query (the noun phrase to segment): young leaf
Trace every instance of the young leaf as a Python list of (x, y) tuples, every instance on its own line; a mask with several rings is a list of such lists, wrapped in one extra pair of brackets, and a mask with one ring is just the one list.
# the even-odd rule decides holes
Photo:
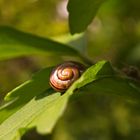
[(101, 5), (105, 0), (69, 0), (68, 6), (69, 16), (69, 24), (70, 30), (72, 34), (77, 33), (83, 32), (91, 22), (96, 14), (98, 10)]
[(62, 55), (62, 56), (66, 55), (71, 56), (69, 55), (75, 56), (79, 55), (77, 51), (70, 47), (66, 45), (59, 43), (56, 42), (46, 38), (38, 37), (38, 36), (27, 33), (22, 32), (12, 28), (3, 26), (0, 26), (0, 60), (7, 59), (15, 57), (29, 55), (33, 54), (37, 54), (58, 55)]
[[(6, 97), (7, 100), (13, 100), (13, 102), (5, 107), (2, 108), (0, 112), (0, 118), (1, 122), (0, 131), (0, 139), (4, 139), (5, 140), (9, 139), (10, 140), (14, 139), (14, 137), (20, 136), (20, 131), (18, 130), (24, 129), (26, 130), (27, 128), (36, 127), (39, 132), (41, 133), (45, 133), (50, 132), (54, 125), (57, 120), (61, 115), (62, 114), (67, 102), (70, 95), (69, 92), (66, 93), (62, 96), (60, 96), (60, 93), (56, 93), (49, 90), (49, 85), (48, 87), (50, 69), (45, 69), (37, 74), (37, 75), (33, 77), (33, 79), (20, 86), (8, 94)], [(106, 67), (102, 67), (108, 63), (102, 62), (101, 62), (93, 66), (92, 67), (94, 74), (93, 72), (90, 78), (90, 81), (96, 80), (98, 76), (97, 75)], [(81, 82), (87, 81), (85, 77)], [(73, 89), (70, 91), (74, 91), (76, 87)]]
[(32, 77), (32, 79), (24, 83), (7, 94), (5, 98), (6, 101), (10, 101), (2, 107), (0, 109), (0, 124), (11, 115), (14, 113), (28, 102), (33, 98), (38, 95), (44, 92), (49, 88), (50, 88), (49, 83), (49, 78), (50, 72), (52, 68), (45, 68)]
[[(35, 94), (35, 96), (22, 105), (22, 106), (13, 113), (9, 115), (7, 119), (1, 123), (0, 128), (0, 139), (3, 140), (14, 140), (15, 138), (19, 138), (25, 132), (29, 129), (35, 127), (39, 133), (43, 133), (43, 134), (51, 132), (51, 131), (54, 126), (56, 122), (63, 113), (66, 106), (69, 98), (74, 92), (77, 88), (81, 88), (82, 92), (85, 87), (90, 89), (90, 87), (94, 94), (94, 92), (114, 94), (118, 94), (123, 97), (124, 95), (124, 91), (126, 96), (128, 93), (128, 97), (135, 97), (135, 99), (137, 98), (140, 93), (140, 91), (136, 84), (133, 81), (129, 82), (125, 79), (119, 77), (119, 80), (117, 80), (113, 70), (109, 63), (105, 61), (101, 61), (87, 69), (79, 79), (62, 95), (58, 92), (55, 92), (47, 86), (45, 91), (41, 91), (40, 94)], [(9, 96), (9, 98), (16, 99), (17, 96), (20, 100), (20, 95), (23, 96), (20, 93), (20, 89), (22, 86), (16, 89), (16, 93), (12, 92)], [(35, 79), (36, 79), (37, 81), (40, 76), (38, 75)], [(42, 84), (44, 79), (40, 79), (40, 81)], [(6, 111), (10, 111), (6, 108), (2, 109)], [(45, 76), (44, 74), (40, 72), (40, 74)], [(29, 87), (32, 88), (38, 88), (36, 87)], [(11, 106), (11, 110), (14, 109)], [(45, 81), (47, 82), (47, 80), (48, 76)], [(0, 116), (2, 115), (0, 111)], [(39, 86), (41, 85), (37, 85), (35, 86)], [(111, 84), (113, 85), (108, 85)], [(27, 94), (26, 92), (25, 95)]]

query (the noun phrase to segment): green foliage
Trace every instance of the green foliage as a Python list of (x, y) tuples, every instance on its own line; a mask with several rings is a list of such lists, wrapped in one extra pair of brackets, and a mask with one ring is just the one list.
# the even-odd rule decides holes
[(1, 26), (0, 29), (0, 60), (22, 56), (36, 54), (54, 55), (58, 55), (69, 56), (73, 55), (74, 56), (79, 55), (77, 51), (69, 47), (69, 46), (58, 43), (49, 39), (43, 38), (33, 35), (25, 33), (9, 27), (5, 27)]
[[(39, 133), (49, 133), (52, 129), (59, 117), (61, 116), (65, 109), (69, 98), (74, 92), (77, 89), (81, 88), (85, 86), (90, 86), (94, 92), (103, 93), (115, 94), (116, 95), (118, 94), (123, 97), (127, 92), (127, 96), (131, 99), (133, 97), (138, 98), (140, 93), (140, 89), (137, 90), (131, 86), (129, 82), (125, 82), (125, 79), (117, 79), (112, 68), (109, 63), (105, 61), (101, 61), (87, 69), (79, 79), (62, 95), (58, 92), (54, 92), (48, 85), (49, 81), (49, 77), (50, 69), (45, 69), (41, 71), (36, 75), (29, 81), (15, 89), (6, 96), (6, 100), (14, 100), (6, 106), (1, 109), (0, 113), (1, 119), (0, 117), (1, 122), (0, 131), (0, 139), (5, 140), (10, 139), (8, 140), (13, 140), (20, 137), (25, 132), (29, 129), (35, 127)], [(107, 81), (107, 85), (103, 84)], [(80, 95), (80, 90), (79, 93), (75, 93)], [(109, 87), (105, 86), (109, 85)]]
[(70, 30), (72, 34), (76, 33), (83, 32), (91, 22), (95, 16), (97, 12), (97, 11), (101, 5), (105, 0), (85, 0), (87, 1), (83, 0), (84, 1), (78, 0), (70, 0), (68, 4), (69, 18), (69, 22)]
[[(122, 71), (115, 68), (115, 70), (107, 60), (103, 61), (99, 61), (93, 65), (93, 62), (86, 57), (93, 59), (97, 54), (98, 60), (103, 58), (110, 59), (116, 65), (122, 65), (123, 62), (133, 62), (136, 64), (140, 65), (139, 48), (140, 44), (139, 42), (140, 28), (138, 20), (139, 18), (139, 2), (130, 0), (127, 2), (123, 2), (119, 0), (110, 1), (104, 5), (100, 12), (100, 17), (98, 17), (97, 12), (105, 0), (69, 0), (67, 8), (69, 13), (69, 26), (71, 34), (79, 33), (85, 31), (88, 26), (96, 15), (97, 17), (94, 22), (96, 24), (90, 27), (88, 33), (84, 35), (84, 40), (82, 37), (74, 40), (68, 39), (70, 44), (76, 45), (75, 48), (44, 37), (40, 37), (34, 34), (40, 34), (45, 36), (54, 32), (57, 34), (63, 28), (62, 32), (66, 32), (65, 25), (55, 23), (64, 18), (55, 13), (58, 7), (55, 9), (53, 4), (59, 4), (58, 1), (45, 0), (32, 2), (28, 0), (22, 3), (15, 4), (16, 1), (11, 5), (3, 0), (0, 3), (0, 7), (4, 4), (7, 4), (1, 8), (0, 20), (3, 19), (3, 23), (9, 22), (17, 28), (23, 27), (23, 30), (27, 30), (31, 26), (30, 32), (33, 32), (33, 34), (23, 32), (11, 27), (4, 26), (0, 26), (0, 60), (6, 60), (24, 56), (38, 55), (39, 56), (47, 56), (47, 58), (43, 58), (43, 61), (47, 61), (51, 66), (53, 61), (57, 63), (57, 57), (67, 60), (73, 56), (87, 65), (91, 64), (78, 80), (74, 82), (70, 88), (64, 93), (56, 92), (49, 86), (49, 77), (53, 67), (44, 68), (37, 73), (29, 80), (14, 89), (5, 96), (4, 100), (1, 100), (2, 104), (0, 108), (0, 140), (18, 140), (28, 131), (33, 128), (35, 128), (39, 134), (46, 134), (51, 133), (58, 120), (64, 113), (69, 101), (73, 100), (75, 96), (79, 98), (82, 96), (87, 97), (86, 103), (90, 105), (89, 100), (93, 101), (91, 97), (103, 95), (106, 97), (112, 95), (124, 101), (121, 102), (130, 101), (139, 107), (140, 99), (140, 88), (139, 84), (140, 72), (129, 73), (133, 76), (128, 78)], [(126, 122), (125, 115), (127, 116), (126, 110), (121, 108), (120, 101), (116, 103), (117, 108), (113, 108), (115, 121), (112, 125), (106, 124), (105, 130), (108, 131), (110, 126), (111, 132), (111, 139), (113, 136), (113, 131), (112, 126), (116, 128), (114, 136), (116, 138), (117, 133), (124, 132), (124, 136), (126, 136), (129, 126)], [(97, 112), (99, 106), (104, 107), (106, 103), (101, 106), (102, 102), (108, 102), (105, 98), (96, 105), (98, 106), (86, 108), (86, 111), (95, 108), (96, 112), (92, 113), (89, 115), (92, 119), (94, 113), (96, 119), (98, 118)], [(84, 116), (87, 112), (82, 113), (85, 122), (79, 122), (81, 114), (80, 115), (81, 103), (80, 108), (76, 109), (76, 114), (79, 118), (75, 121), (78, 128), (89, 119)], [(106, 119), (101, 115), (102, 117), (96, 122), (100, 121), (100, 125), (96, 124), (98, 126), (102, 128)], [(87, 135), (82, 134), (82, 139), (88, 139), (90, 133), (89, 130)], [(11, 63), (13, 71), (16, 73), (19, 69)], [(117, 51), (116, 45), (121, 48), (118, 52), (118, 56), (116, 57), (115, 48)], [(0, 68), (1, 79), (6, 76)], [(88, 122), (92, 127), (95, 126), (96, 120), (94, 123)], [(111, 50), (111, 46), (113, 51), (109, 51), (109, 56), (106, 50)], [(137, 124), (138, 121), (134, 119), (134, 124)], [(11, 17), (13, 13), (15, 15), (15, 19)], [(40, 29), (40, 32), (36, 27), (37, 24)], [(104, 110), (108, 116), (109, 111)], [(53, 59), (50, 60), (49, 56), (53, 56)], [(113, 99), (111, 96), (110, 100), (111, 104)], [(95, 132), (93, 139), (97, 137)], [(108, 139), (103, 136), (100, 139)], [(55, 21), (54, 17), (60, 19)], [(64, 39), (63, 35), (58, 37)], [(136, 126), (134, 131), (137, 131), (137, 125)], [(84, 127), (88, 128), (87, 123)], [(79, 127), (77, 121), (81, 124)], [(103, 55), (101, 58), (98, 54)], [(25, 19), (21, 19), (22, 15)], [(126, 123), (126, 127), (122, 124)], [(59, 136), (61, 140), (61, 136), (59, 132)], [(131, 8), (134, 11), (131, 13)], [(86, 49), (89, 49), (88, 54)], [(139, 109), (134, 109), (138, 112)], [(98, 135), (101, 135), (100, 130)], [(50, 14), (48, 8), (52, 13)], [(112, 117), (109, 121), (114, 119)], [(32, 7), (29, 6), (31, 3)], [(122, 138), (118, 137), (119, 140)], [(121, 139), (126, 139), (125, 137)]]

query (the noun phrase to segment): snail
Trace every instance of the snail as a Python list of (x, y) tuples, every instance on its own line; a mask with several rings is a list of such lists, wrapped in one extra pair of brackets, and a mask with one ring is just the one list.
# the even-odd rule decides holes
[(72, 61), (67, 61), (63, 63), (56, 66), (52, 71), (50, 75), (50, 84), (52, 88), (56, 91), (63, 92), (67, 90), (72, 84), (75, 81), (79, 78), (84, 71), (85, 70), (85, 66), (80, 63)]

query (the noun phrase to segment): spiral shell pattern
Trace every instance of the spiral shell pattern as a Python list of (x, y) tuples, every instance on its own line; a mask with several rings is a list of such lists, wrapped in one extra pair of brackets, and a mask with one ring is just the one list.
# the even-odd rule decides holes
[(60, 92), (63, 92), (69, 88), (73, 82), (79, 78), (83, 72), (85, 68), (83, 65), (77, 62), (69, 61), (65, 62), (64, 63), (57, 66), (52, 70), (50, 77), (50, 84), (53, 89)]

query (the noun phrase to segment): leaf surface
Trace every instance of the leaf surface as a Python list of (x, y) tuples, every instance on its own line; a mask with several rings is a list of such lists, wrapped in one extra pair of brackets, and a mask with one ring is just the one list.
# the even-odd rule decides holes
[(98, 10), (101, 5), (105, 0), (69, 0), (68, 6), (69, 16), (69, 24), (70, 30), (72, 34), (77, 33), (83, 32), (92, 21), (96, 14)]
[(40, 54), (49, 55), (54, 55), (71, 56), (80, 56), (80, 54), (74, 49), (68, 46), (51, 40), (46, 38), (41, 37), (27, 33), (22, 32), (12, 28), (3, 26), (0, 26), (0, 60), (8, 59), (21, 56), (32, 55)]
[[(34, 78), (35, 84), (40, 79), (40, 85), (36, 84), (36, 88), (35, 86), (28, 87), (28, 82), (24, 85), (17, 88), (10, 93), (6, 98), (14, 102), (10, 105), (11, 108), (6, 107), (2, 108), (0, 112), (0, 116), (2, 116), (4, 110), (6, 115), (10, 110), (14, 110), (10, 115), (1, 122), (0, 129), (0, 140), (13, 140), (20, 137), (24, 133), (29, 129), (35, 127), (39, 133), (45, 134), (51, 132), (56, 122), (60, 118), (64, 111), (67, 105), (69, 98), (73, 94), (75, 90), (79, 89), (79, 91), (74, 93), (77, 94), (83, 93), (84, 89), (88, 89), (94, 94), (95, 92), (99, 94), (101, 93), (106, 94), (113, 94), (118, 95), (122, 97), (126, 97), (131, 98), (136, 100), (140, 95), (140, 90), (138, 86), (134, 81), (130, 81), (126, 79), (116, 76), (109, 62), (101, 61), (96, 64), (88, 68), (78, 80), (62, 95), (58, 92), (56, 92), (50, 88), (48, 84), (43, 84), (44, 81), (48, 83), (49, 77), (50, 69), (46, 69), (38, 73)], [(33, 92), (31, 98), (30, 95), (26, 101), (23, 97), (24, 89), (22, 93), (21, 90), (24, 86), (28, 92), (32, 89), (38, 89), (42, 88), (41, 92)], [(23, 104), (19, 108), (15, 110), (15, 107), (11, 105), (19, 101), (22, 102), (23, 99)], [(42, 77), (47, 72), (46, 76)], [(26, 91), (24, 95), (28, 94)], [(18, 99), (15, 102), (14, 99)], [(80, 91), (81, 88), (81, 93)], [(36, 91), (38, 90), (33, 90)]]

